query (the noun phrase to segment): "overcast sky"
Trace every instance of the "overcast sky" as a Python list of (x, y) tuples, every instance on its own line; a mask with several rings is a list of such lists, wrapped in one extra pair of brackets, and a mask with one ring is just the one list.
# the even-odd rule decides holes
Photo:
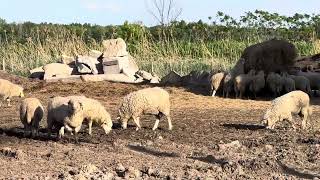
[[(153, 0), (2, 0), (0, 8), (0, 17), (10, 22), (20, 22), (29, 21), (37, 23), (43, 22), (62, 23), (70, 23), (74, 22), (83, 23), (89, 23), (102, 25), (121, 24), (125, 21), (134, 22), (141, 21), (147, 25), (152, 25), (156, 24), (156, 20), (149, 14), (148, 9), (153, 9), (152, 4)], [(207, 21), (209, 16), (215, 17), (219, 10), (234, 17), (238, 17), (249, 11), (253, 11), (257, 9), (262, 10), (266, 10), (270, 12), (277, 12), (284, 15), (290, 15), (297, 13), (320, 14), (320, 0), (175, 0), (175, 7), (183, 8), (180, 18), (187, 21), (197, 21), (200, 19)]]

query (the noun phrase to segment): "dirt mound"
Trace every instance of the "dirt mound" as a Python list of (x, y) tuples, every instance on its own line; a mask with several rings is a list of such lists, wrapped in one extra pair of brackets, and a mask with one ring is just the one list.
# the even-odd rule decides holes
[(245, 69), (245, 73), (247, 73), (252, 69), (265, 71), (267, 73), (272, 72), (276, 72), (287, 71), (294, 65), (297, 54), (297, 49), (293, 44), (288, 42), (284, 40), (279, 40), (274, 39), (266, 41), (261, 43), (255, 44), (248, 47), (243, 52), (241, 57), (245, 59), (245, 63), (244, 65)]

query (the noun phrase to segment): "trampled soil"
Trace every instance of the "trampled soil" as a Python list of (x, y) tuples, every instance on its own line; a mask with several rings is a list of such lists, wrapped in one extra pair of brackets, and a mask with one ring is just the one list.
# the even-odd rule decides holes
[[(270, 104), (270, 100), (247, 100), (225, 99), (218, 97), (213, 97), (191, 92), (188, 88), (178, 87), (164, 87), (171, 94), (173, 130), (167, 131), (167, 123), (165, 119), (160, 124), (160, 128), (155, 131), (151, 130), (156, 117), (150, 116), (143, 116), (140, 123), (144, 128), (136, 132), (133, 122), (127, 130), (122, 130), (115, 120), (118, 106), (123, 96), (131, 92), (149, 86), (105, 82), (85, 83), (46, 83), (19, 78), (0, 73), (0, 78), (9, 79), (24, 86), (26, 97), (38, 97), (46, 107), (49, 98), (53, 96), (64, 96), (78, 94), (82, 94), (101, 101), (111, 114), (114, 121), (113, 131), (109, 135), (104, 134), (100, 127), (94, 127), (92, 138), (87, 133), (86, 125), (80, 132), (80, 143), (76, 144), (71, 134), (59, 141), (54, 138), (47, 139), (46, 134), (46, 117), (42, 123), (40, 137), (35, 139), (23, 138), (21, 130), (22, 126), (18, 114), (19, 99), (15, 97), (12, 107), (1, 107), (0, 112), (0, 179), (6, 178), (13, 179), (19, 178), (78, 179), (113, 179), (127, 178), (140, 179), (202, 179), (206, 178), (225, 179), (277, 179), (320, 178), (320, 113), (319, 108), (320, 100), (316, 98), (312, 99), (313, 113), (309, 131), (293, 130), (289, 124), (285, 122), (279, 124), (276, 130), (268, 130), (259, 125), (259, 120), (264, 111)], [(299, 116), (296, 123), (300, 123)]]

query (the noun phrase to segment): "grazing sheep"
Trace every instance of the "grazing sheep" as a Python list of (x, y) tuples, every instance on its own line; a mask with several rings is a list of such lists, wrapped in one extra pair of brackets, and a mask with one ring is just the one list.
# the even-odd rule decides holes
[(244, 74), (244, 66), (245, 60), (244, 58), (240, 58), (235, 65), (226, 75), (223, 82), (223, 97), (229, 98), (228, 97), (229, 95), (232, 91), (234, 87), (234, 85), (235, 77), (241, 74)]
[(295, 81), (286, 74), (283, 74), (281, 78), (282, 80), (282, 84), (283, 88), (282, 88), (286, 94), (287, 93), (288, 93), (295, 90)]
[[(4, 101), (6, 100), (9, 107), (11, 106), (10, 101), (11, 103), (11, 98), (15, 96), (22, 97), (20, 98), (24, 97), (23, 89), (24, 88), (20, 86), (12, 83), (10, 81), (2, 79), (0, 79), (0, 96), (2, 96)], [(2, 104), (0, 99), (0, 106), (0, 108)]]
[(253, 77), (255, 73), (255, 71), (253, 70), (249, 70), (251, 71), (247, 74), (241, 74), (235, 77), (234, 85), (234, 89), (236, 96), (237, 99), (239, 97), (242, 98), (246, 90), (251, 82)]
[(143, 114), (151, 114), (156, 116), (156, 121), (152, 129), (153, 130), (157, 130), (160, 119), (164, 116), (166, 116), (168, 122), (169, 130), (172, 130), (172, 126), (170, 114), (170, 106), (169, 93), (163, 89), (158, 87), (148, 88), (136, 91), (129, 94), (125, 96), (121, 104), (118, 112), (119, 112), (118, 120), (122, 125), (123, 129), (126, 129), (128, 120), (133, 119), (133, 120), (137, 126), (136, 130), (141, 129), (140, 122), (140, 116)]
[(27, 131), (31, 131), (31, 136), (34, 137), (38, 135), (39, 125), (39, 124), (43, 117), (44, 113), (44, 109), (39, 99), (35, 98), (26, 98), (21, 102), (20, 109), (20, 119), (22, 123), (24, 126), (24, 135), (26, 138), (27, 132)]
[(218, 91), (222, 84), (223, 79), (225, 75), (223, 72), (219, 72), (221, 73), (217, 73), (213, 75), (212, 75), (210, 83), (211, 85), (211, 92), (210, 92), (212, 95), (212, 97), (215, 96), (216, 92)]
[(266, 83), (270, 91), (273, 93), (274, 97), (276, 97), (280, 96), (282, 89), (282, 79), (280, 75), (273, 72), (272, 72), (268, 74), (266, 81)]
[(228, 98), (230, 93), (232, 92), (233, 87), (234, 83), (233, 83), (234, 81), (232, 80), (232, 76), (229, 72), (228, 75), (227, 73), (223, 81), (223, 97)]
[(89, 135), (92, 135), (92, 123), (96, 124), (100, 126), (104, 129), (105, 133), (107, 134), (111, 131), (113, 123), (112, 122), (110, 114), (106, 111), (103, 105), (98, 101), (93, 99), (87, 98), (84, 98), (80, 99), (70, 99), (68, 103), (69, 108), (70, 112), (69, 116), (64, 119), (64, 127), (60, 128), (59, 135), (61, 138), (64, 134), (64, 129), (66, 129), (73, 132), (76, 137), (78, 131), (80, 130), (82, 123), (84, 120), (88, 121), (89, 129)]
[(308, 94), (311, 95), (312, 91), (311, 90), (310, 83), (309, 79), (303, 76), (301, 76), (289, 75), (289, 77), (293, 79), (295, 82), (295, 86), (296, 90), (300, 90), (303, 91)]
[(262, 118), (262, 122), (267, 128), (272, 129), (275, 127), (276, 122), (284, 120), (288, 120), (292, 125), (294, 129), (292, 114), (299, 114), (300, 117), (303, 117), (302, 124), (301, 122), (302, 129), (306, 129), (307, 121), (310, 117), (312, 113), (312, 109), (309, 105), (309, 101), (310, 101), (308, 94), (307, 94), (302, 91), (293, 91), (289, 93), (288, 93), (273, 100), (272, 103), (271, 107), (267, 110)]
[(70, 110), (68, 104), (69, 100), (72, 99), (78, 99), (85, 98), (85, 96), (72, 96), (64, 97), (56, 96), (58, 97), (51, 98), (48, 103), (47, 123), (48, 135), (50, 138), (52, 129), (54, 126), (56, 129), (60, 129), (63, 125), (63, 122), (66, 116), (67, 118), (70, 113)]
[(320, 73), (312, 72), (304, 72), (300, 71), (296, 73), (296, 75), (301, 76), (303, 76), (309, 79), (310, 83), (310, 86), (312, 90), (320, 90)]
[(256, 44), (252, 45), (246, 48), (245, 49), (240, 57), (245, 59), (244, 69), (246, 73), (252, 69), (258, 70), (256, 71), (263, 70), (267, 74), (271, 72), (287, 71), (294, 65), (297, 54), (298, 56), (297, 50), (294, 44), (287, 42), (289, 41), (283, 40), (272, 39)]
[(252, 80), (249, 86), (249, 90), (253, 93), (255, 99), (258, 92), (259, 93), (265, 86), (265, 75), (263, 71), (262, 70), (257, 73), (257, 74), (252, 77)]

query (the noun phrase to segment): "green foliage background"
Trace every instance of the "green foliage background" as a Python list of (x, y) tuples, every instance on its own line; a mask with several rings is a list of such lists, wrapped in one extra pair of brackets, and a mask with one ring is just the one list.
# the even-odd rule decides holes
[(306, 55), (320, 53), (320, 15), (296, 14), (290, 17), (264, 11), (257, 10), (254, 12), (248, 12), (243, 16), (236, 19), (219, 11), (215, 17), (208, 17), (209, 23), (205, 23), (201, 21), (189, 23), (182, 21), (173, 22), (168, 26), (161, 26), (147, 27), (141, 24), (125, 22), (122, 26), (103, 26), (87, 24), (71, 24), (67, 25), (46, 23), (38, 24), (27, 22), (21, 24), (13, 23), (8, 23), (4, 20), (0, 18), (0, 68), (19, 75), (28, 75), (30, 69), (52, 62), (57, 61), (62, 54), (70, 55), (83, 54), (87, 53), (91, 49), (102, 50), (101, 42), (105, 39), (121, 37), (127, 42), (129, 52), (135, 57), (140, 68), (149, 71), (153, 71), (161, 76), (165, 75), (171, 70), (175, 70), (181, 74), (186, 74), (193, 70), (226, 70), (230, 68), (240, 56), (244, 48), (252, 44), (273, 38), (286, 39), (295, 44), (299, 51), (300, 55)]

